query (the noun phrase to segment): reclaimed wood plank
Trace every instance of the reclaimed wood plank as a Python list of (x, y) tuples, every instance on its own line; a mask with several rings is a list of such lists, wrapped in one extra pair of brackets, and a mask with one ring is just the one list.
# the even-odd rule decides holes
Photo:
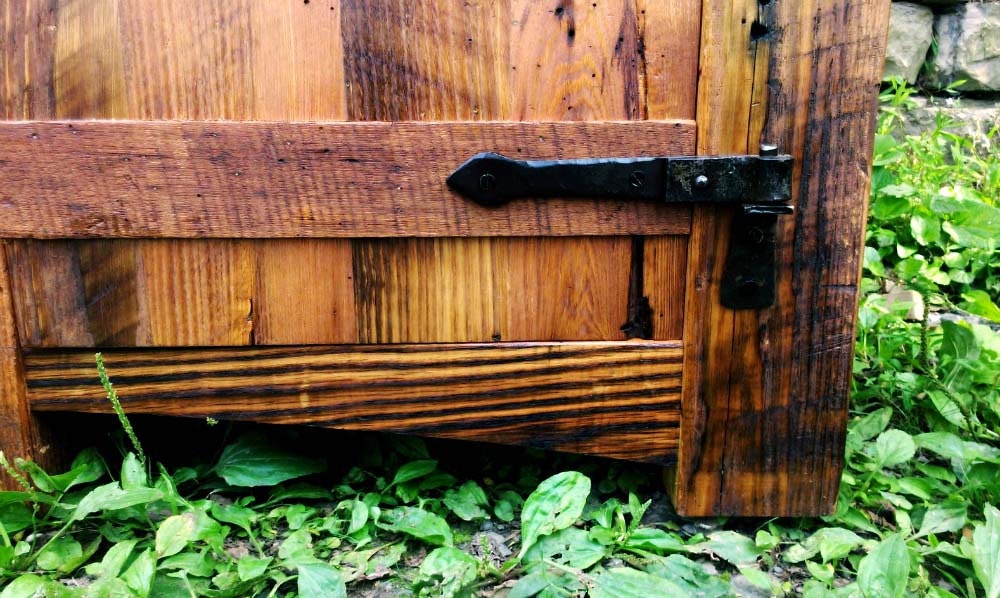
[(479, 206), (450, 191), (443, 182), (452, 170), (477, 151), (494, 151), (525, 158), (691, 154), (694, 146), (691, 122), (485, 123), (415, 123), (99, 122), (0, 123), (0, 158), (6, 163), (0, 175), (0, 236), (37, 238), (146, 237), (290, 237), (671, 234), (686, 234), (689, 224), (686, 208), (652, 203), (580, 200), (518, 200), (499, 210)]
[[(715, 514), (723, 488), (724, 460), (730, 394), (734, 386), (749, 387), (751, 381), (732, 378), (734, 345), (734, 311), (721, 306), (719, 283), (722, 277), (732, 214), (716, 208), (695, 205), (688, 257), (685, 326), (684, 426), (674, 494), (675, 507), (682, 513), (693, 516)], [(698, 133), (698, 154), (703, 155), (744, 154), (748, 152), (749, 119), (757, 42), (750, 40), (750, 29), (757, 15), (758, 3), (754, 0), (731, 2), (704, 0), (702, 11), (701, 53), (697, 111)]]
[[(678, 438), (680, 377), (683, 360), (681, 342), (563, 343), (302, 347), (105, 352), (104, 360), (127, 412), (301, 424), (356, 430), (377, 430), (524, 445), (664, 464), (673, 462)], [(92, 352), (43, 352), (27, 354), (25, 361), (28, 402), (35, 411), (111, 412), (95, 374)]]
[[(22, 354), (18, 338), (17, 324), (14, 315), (12, 293), (14, 289), (7, 264), (8, 241), (0, 241), (0, 450), (8, 461), (13, 463), (16, 458), (27, 458), (46, 466), (51, 464), (51, 456), (56, 451), (48, 451), (51, 443), (50, 432), (42, 419), (31, 413), (27, 400)], [(4, 471), (0, 471), (0, 487), (11, 489), (20, 489), (19, 485)]]
[(0, 120), (15, 120), (49, 119), (55, 117), (53, 85), (53, 55), (57, 26), (57, 16), (50, 0), (2, 0), (0, 4), (0, 14), (5, 15), (0, 21), (0, 54), (3, 58), (4, 73), (0, 80)]
[(798, 3), (771, 3), (760, 20), (771, 39), (767, 81), (783, 81), (769, 96), (762, 138), (798, 156), (793, 183), (797, 214), (780, 222), (778, 308), (757, 313), (744, 328), (760, 331), (756, 348), (761, 366), (760, 393), (735, 403), (730, 421), (731, 448), (726, 457), (727, 489), (721, 510), (795, 515), (831, 512), (837, 499), (843, 462), (862, 253), (870, 182), (872, 146), (890, 5), (876, 0), (814, 0)]
[[(705, 303), (709, 315), (700, 331), (708, 354), (697, 355), (686, 343), (685, 360), (708, 364), (707, 369), (685, 368), (684, 422), (675, 493), (679, 511), (689, 515), (815, 515), (833, 510), (840, 480), (863, 233), (870, 172), (871, 146), (888, 15), (888, 3), (873, 1), (815, 0), (798, 3), (770, 3), (743, 18), (758, 25), (750, 47), (768, 44), (767, 76), (754, 75), (749, 65), (761, 63), (753, 54), (729, 53), (724, 59), (722, 88), (711, 78), (703, 82), (700, 94), (710, 114), (727, 114), (727, 89), (745, 87), (748, 81), (781, 81), (771, 88), (766, 108), (756, 105), (733, 108), (732, 115), (746, 114), (744, 129), (732, 129), (716, 143), (754, 146), (756, 134), (796, 157), (793, 191), (797, 214), (780, 223), (778, 241), (778, 302), (771, 308), (729, 316), (712, 312), (715, 306)], [(737, 19), (730, 3), (706, 3), (708, 23)], [(714, 297), (717, 275), (698, 281)], [(698, 239), (703, 229), (696, 210), (692, 238)], [(703, 72), (714, 68), (703, 47)], [(707, 244), (698, 244), (694, 255), (705, 259)], [(733, 95), (759, 99), (760, 94), (734, 90)], [(699, 315), (689, 301), (688, 318)], [(724, 386), (714, 381), (729, 378)]]
[[(378, 0), (374, 2), (351, 2), (344, 5), (342, 24), (350, 119), (354, 120), (455, 121), (508, 119), (510, 104), (507, 79), (507, 8), (504, 2), (467, 4), (451, 3), (416, 3), (399, 0)], [(377, 343), (489, 341), (495, 336), (494, 301), (501, 301), (495, 294), (492, 251), (490, 239), (474, 238), (366, 239), (353, 241), (356, 301), (359, 343)]]
[(645, 238), (643, 256), (643, 296), (648, 297), (652, 330), (652, 339), (660, 339), (683, 338), (685, 317), (685, 301), (687, 281), (688, 249), (689, 238), (685, 236), (659, 236)]
[[(641, 32), (634, 2), (620, 0), (596, 3), (561, 2), (554, 5), (518, 0), (511, 3), (511, 77), (513, 118), (528, 120), (556, 120), (571, 121), (643, 119), (646, 114)], [(498, 296), (517, 298), (501, 305), (497, 330), (503, 339), (626, 339), (622, 327), (631, 317), (630, 277), (642, 267), (632, 268), (631, 241), (622, 238), (600, 237), (589, 239), (518, 239), (498, 246)], [(607, 200), (582, 201), (579, 210), (599, 209)]]
[(380, 343), (487, 342), (496, 337), (495, 307), (513, 299), (498, 295), (494, 285), (493, 258), (493, 244), (490, 239), (445, 239), (358, 240), (354, 242), (354, 281), (358, 314), (358, 341), (362, 343)]
[(255, 259), (254, 287), (251, 298), (252, 339), (249, 344), (264, 345), (353, 343), (359, 341), (355, 303), (352, 247), (350, 241), (339, 239), (283, 239), (254, 242), (250, 247)]
[(511, 46), (513, 117), (518, 120), (570, 120), (641, 119), (645, 117), (645, 109), (638, 23), (634, 2), (625, 0), (609, 0), (598, 3), (559, 2), (554, 5), (526, 0), (511, 0), (513, 22)]
[(341, 120), (347, 118), (343, 41), (341, 31), (341, 4), (340, 0), (310, 3), (287, 0), (280, 2), (273, 0), (249, 0), (253, 78), (253, 113), (249, 119), (268, 120), (277, 119), (297, 121), (310, 120)]
[(673, 0), (666, 2), (659, 0), (638, 0), (636, 4), (639, 13), (640, 37), (643, 50), (640, 54), (644, 67), (645, 93), (648, 119), (695, 118), (697, 105), (699, 51), (700, 45), (702, 0)]
[[(9, 261), (15, 294), (14, 301), (22, 342), (27, 348), (280, 345), (291, 344), (457, 342), (588, 340), (626, 339), (623, 328), (631, 299), (629, 262), (635, 240), (628, 237), (578, 239), (570, 252), (555, 238), (515, 239), (373, 239), (348, 241), (335, 239), (227, 240), (149, 240), (11, 241)], [(686, 237), (648, 237), (645, 258), (636, 266), (647, 274), (640, 296), (652, 297), (656, 333), (648, 337), (676, 339), (682, 334)]]
[(621, 328), (628, 313), (631, 240), (627, 237), (597, 237), (571, 240), (543, 238), (516, 239), (514, 243), (499, 243), (494, 249), (497, 282), (494, 303), (497, 307), (496, 336), (505, 340), (626, 340)]
[(510, 114), (508, 63), (508, 7), (505, 1), (469, 3), (415, 2), (407, 0), (375, 0), (343, 2), (341, 24), (349, 119), (354, 120), (395, 121), (408, 120), (432, 121), (509, 120)]

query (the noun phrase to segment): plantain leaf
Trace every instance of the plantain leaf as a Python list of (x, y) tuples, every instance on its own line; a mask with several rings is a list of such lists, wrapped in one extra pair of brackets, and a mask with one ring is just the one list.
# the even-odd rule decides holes
[(522, 558), (527, 551), (540, 537), (569, 527), (578, 520), (582, 513), (591, 489), (591, 480), (580, 472), (568, 471), (554, 475), (540, 483), (525, 502), (522, 512), (522, 548), (517, 558)]

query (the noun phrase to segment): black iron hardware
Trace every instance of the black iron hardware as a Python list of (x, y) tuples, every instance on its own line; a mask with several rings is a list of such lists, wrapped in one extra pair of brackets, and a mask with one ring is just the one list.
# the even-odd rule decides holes
[(771, 306), (775, 298), (775, 236), (778, 215), (793, 213), (793, 208), (787, 204), (791, 197), (792, 157), (777, 154), (777, 147), (764, 145), (759, 156), (604, 158), (544, 161), (511, 159), (496, 153), (479, 153), (468, 160), (446, 179), (452, 189), (483, 206), (498, 207), (519, 198), (581, 197), (677, 203), (703, 203), (736, 204), (739, 208), (733, 219), (732, 232), (721, 289), (721, 304), (734, 309), (755, 309)]

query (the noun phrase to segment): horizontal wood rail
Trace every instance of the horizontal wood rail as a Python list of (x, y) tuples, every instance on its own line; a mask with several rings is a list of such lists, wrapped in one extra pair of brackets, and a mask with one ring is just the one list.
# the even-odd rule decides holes
[[(675, 463), (679, 433), (682, 342), (632, 342), (526, 343), (139, 350), (117, 350), (104, 353), (105, 363), (126, 412), (310, 425), (353, 430), (375, 430), (523, 445), (662, 464)], [(28, 404), (36, 411), (112, 412), (95, 373), (93, 351), (29, 352), (25, 357)]]
[(498, 210), (479, 206), (448, 189), (444, 181), (453, 170), (476, 152), (493, 151), (514, 157), (546, 159), (616, 156), (692, 155), (695, 151), (695, 123), (689, 121), (567, 122), (368, 122), (289, 123), (267, 122), (65, 121), (0, 123), (0, 238), (217, 237), (221, 238), (439, 236), (497, 236), (647, 234), (684, 234), (690, 230), (690, 209), (683, 206), (596, 200), (524, 201)]

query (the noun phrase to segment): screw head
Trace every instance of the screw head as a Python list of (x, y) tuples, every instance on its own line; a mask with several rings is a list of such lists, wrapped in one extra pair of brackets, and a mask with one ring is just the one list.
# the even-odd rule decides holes
[(496, 187), (496, 181), (495, 176), (489, 173), (485, 173), (480, 176), (479, 181), (479, 188), (484, 191), (493, 191)]
[(764, 240), (764, 232), (761, 228), (753, 227), (747, 230), (746, 232), (748, 240), (755, 244), (761, 244)]
[(629, 181), (631, 187), (635, 189), (642, 189), (645, 184), (645, 173), (641, 171), (634, 171), (630, 174)]
[(704, 175), (698, 175), (694, 180), (694, 186), (698, 189), (706, 189), (709, 185), (709, 178)]
[(762, 143), (760, 146), (760, 156), (778, 156), (778, 146), (774, 144)]
[(764, 281), (752, 278), (744, 278), (738, 281), (738, 287), (740, 294), (747, 296), (752, 295), (764, 287)]

